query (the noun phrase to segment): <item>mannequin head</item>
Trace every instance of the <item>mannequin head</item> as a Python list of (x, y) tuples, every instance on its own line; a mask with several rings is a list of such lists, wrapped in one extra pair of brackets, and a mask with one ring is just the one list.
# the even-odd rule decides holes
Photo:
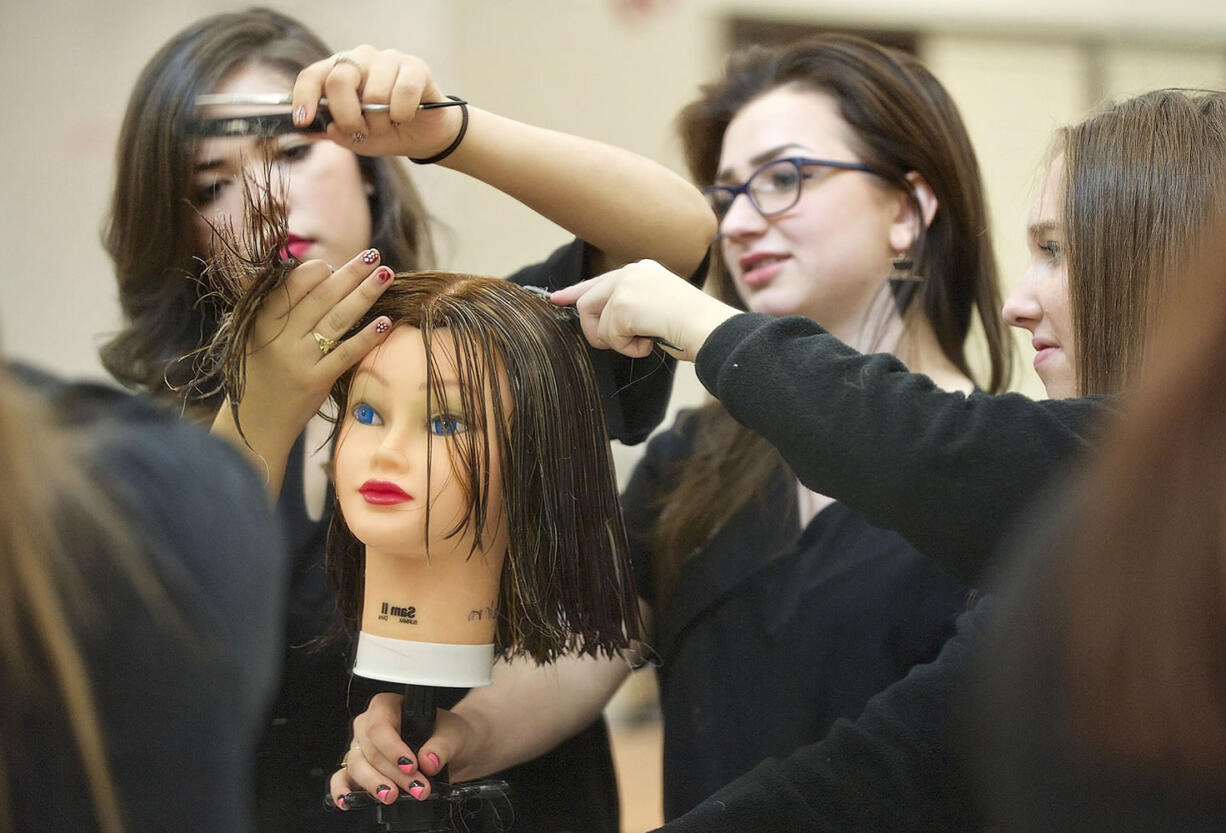
[[(457, 561), (497, 568), (500, 580), (492, 606), (496, 615), (495, 646), (504, 656), (525, 653), (542, 662), (570, 649), (591, 653), (621, 649), (637, 634), (637, 618), (621, 517), (599, 395), (582, 339), (558, 308), (505, 280), (445, 273), (402, 274), (368, 313), (367, 321), (385, 314), (395, 326), (387, 341), (338, 381), (332, 396), (342, 416), (336, 454), (338, 503), (329, 540), (328, 568), (340, 591), (339, 616), (346, 630), (355, 630), (361, 617), (367, 552), (387, 553), (392, 537), (379, 523), (400, 514), (421, 514), (421, 520), (405, 527), (407, 540), (400, 549), (404, 570), (448, 569)], [(354, 490), (405, 462), (377, 456), (393, 453), (360, 436), (373, 428), (402, 449), (415, 432), (417, 461), (430, 498), (418, 511), (414, 500), (375, 510)], [(386, 399), (396, 390), (419, 392), (410, 401)], [(419, 357), (419, 361), (380, 361), (401, 352)], [(407, 384), (395, 385), (394, 372), (406, 373)], [(381, 405), (400, 414), (378, 413)]]

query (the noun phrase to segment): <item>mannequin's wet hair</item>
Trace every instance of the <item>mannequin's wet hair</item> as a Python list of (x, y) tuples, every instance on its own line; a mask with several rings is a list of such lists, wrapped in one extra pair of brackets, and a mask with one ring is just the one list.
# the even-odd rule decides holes
[[(563, 652), (611, 652), (628, 647), (628, 637), (637, 636), (637, 608), (601, 400), (585, 346), (568, 316), (545, 300), (503, 279), (439, 272), (400, 274), (370, 310), (366, 322), (385, 314), (397, 325), (419, 328), (426, 350), (428, 411), (445, 401), (444, 379), (454, 362), (462, 401), (450, 405), (468, 416), (471, 430), (448, 436), (448, 452), (467, 493), (467, 513), (446, 535), (472, 534), (474, 553), (490, 538), (489, 521), (500, 513), (490, 502), (490, 457), (501, 460), (501, 489), (509, 543), (502, 573), (495, 644), (505, 656), (525, 654), (544, 662)], [(357, 630), (363, 596), (364, 546), (353, 536), (339, 510), (334, 513), (328, 548), (328, 569), (340, 591), (339, 612), (346, 630)], [(352, 372), (337, 382), (331, 397), (343, 412), (347, 408)], [(444, 329), (455, 343), (455, 354), (434, 339)]]
[[(443, 374), (454, 370), (460, 381), (461, 410), (478, 424), (447, 437), (448, 454), (467, 491), (467, 512), (447, 536), (471, 533), (474, 553), (492, 537), (487, 526), (500, 510), (490, 505), (489, 461), (494, 454), (501, 463), (501, 490), (509, 540), (499, 592), (495, 649), (506, 657), (525, 655), (544, 663), (564, 653), (609, 654), (627, 648), (642, 632), (603, 409), (593, 369), (573, 314), (504, 279), (442, 272), (401, 273), (347, 337), (380, 316), (420, 330), (426, 350), (428, 402), (445, 401)], [(279, 260), (277, 252), (284, 228), (284, 213), (256, 188), (240, 242), (233, 231), (221, 230), (226, 242), (207, 267), (203, 276), (224, 312), (217, 335), (197, 366), (237, 404), (244, 396), (246, 342), (263, 299), (281, 290), (294, 263)], [(365, 548), (348, 527), (338, 505), (334, 507), (325, 563), (338, 591), (338, 609), (331, 635), (357, 634), (364, 592)], [(339, 378), (331, 394), (337, 413), (346, 413), (353, 369)], [(451, 334), (456, 354), (435, 355), (430, 349), (440, 328)]]

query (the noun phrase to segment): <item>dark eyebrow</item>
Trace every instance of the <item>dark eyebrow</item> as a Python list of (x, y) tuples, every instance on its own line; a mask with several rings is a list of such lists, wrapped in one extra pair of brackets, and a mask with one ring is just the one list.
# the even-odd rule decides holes
[[(765, 150), (755, 155), (749, 159), (749, 163), (755, 168), (775, 158), (786, 149), (792, 148), (805, 149), (801, 146), (794, 143), (786, 143), (781, 145)], [(716, 181), (731, 179), (732, 174), (731, 170), (727, 168), (717, 173)]]
[[(197, 173), (222, 167), (226, 163), (226, 159), (210, 159), (196, 162), (193, 167), (193, 173)], [(279, 137), (258, 137), (257, 146), (261, 152), (266, 152), (267, 147)]]

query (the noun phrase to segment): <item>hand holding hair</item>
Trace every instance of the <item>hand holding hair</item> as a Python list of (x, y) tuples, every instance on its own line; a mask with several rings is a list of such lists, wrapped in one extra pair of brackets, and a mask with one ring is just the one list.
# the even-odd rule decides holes
[[(332, 121), (326, 132), (327, 138), (357, 153), (370, 156), (401, 155), (418, 160), (429, 159), (434, 162), (441, 152), (448, 151), (467, 125), (467, 117), (463, 107), (451, 106), (419, 109), (418, 105), (450, 101), (437, 85), (429, 67), (419, 58), (393, 50), (379, 50), (369, 45), (361, 45), (313, 63), (300, 72), (294, 84), (292, 109), (295, 125), (308, 126), (315, 117), (321, 96), (326, 98)], [(387, 105), (387, 109), (363, 109), (363, 105)]]
[(374, 320), (351, 338), (342, 338), (391, 283), (392, 269), (378, 264), (378, 251), (366, 250), (335, 271), (323, 261), (308, 261), (290, 272), (281, 290), (272, 291), (262, 304), (247, 339), (244, 390), (237, 407), (239, 424), (229, 403), (221, 408), (212, 429), (255, 458), (258, 467), (267, 467), (269, 494), (278, 495), (286, 459), (297, 436), (324, 402), (337, 378), (385, 338), (391, 323), (385, 316)]
[[(651, 260), (642, 260), (555, 292), (550, 298), (557, 305), (575, 305), (585, 337), (592, 345), (601, 349), (611, 349), (632, 357), (646, 357), (656, 345), (680, 359), (692, 361), (712, 331), (739, 311), (723, 303)], [(667, 348), (660, 339), (682, 348), (680, 352)]]

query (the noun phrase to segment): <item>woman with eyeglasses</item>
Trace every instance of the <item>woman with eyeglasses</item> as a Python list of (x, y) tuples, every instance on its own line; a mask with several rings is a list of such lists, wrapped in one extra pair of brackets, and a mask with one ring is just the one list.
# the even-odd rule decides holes
[[(856, 717), (870, 697), (936, 655), (968, 602), (968, 591), (891, 532), (873, 527), (847, 506), (803, 488), (774, 449), (715, 402), (681, 416), (672, 428), (652, 440), (622, 499), (641, 593), (650, 611), (651, 646), (658, 656), (664, 730), (664, 813), (668, 820), (682, 814), (759, 761), (819, 740), (838, 717)], [(850, 36), (829, 35), (780, 50), (753, 48), (730, 57), (725, 74), (681, 113), (680, 127), (692, 175), (704, 185), (720, 220), (715, 294), (740, 308), (780, 316), (805, 315), (864, 351), (889, 351), (948, 390), (974, 390), (963, 343), (977, 314), (987, 335), (990, 373), (981, 386), (996, 392), (1006, 385), (1010, 356), (977, 165), (963, 124), (949, 95), (915, 58)], [(557, 714), (530, 714), (519, 720), (473, 717), (461, 703), (462, 725), (422, 746), (446, 762), (490, 756), (492, 733), (521, 754), (546, 741)], [(355, 725), (355, 742), (366, 756), (351, 754), (343, 781), (396, 778), (398, 698), (381, 694)]]

